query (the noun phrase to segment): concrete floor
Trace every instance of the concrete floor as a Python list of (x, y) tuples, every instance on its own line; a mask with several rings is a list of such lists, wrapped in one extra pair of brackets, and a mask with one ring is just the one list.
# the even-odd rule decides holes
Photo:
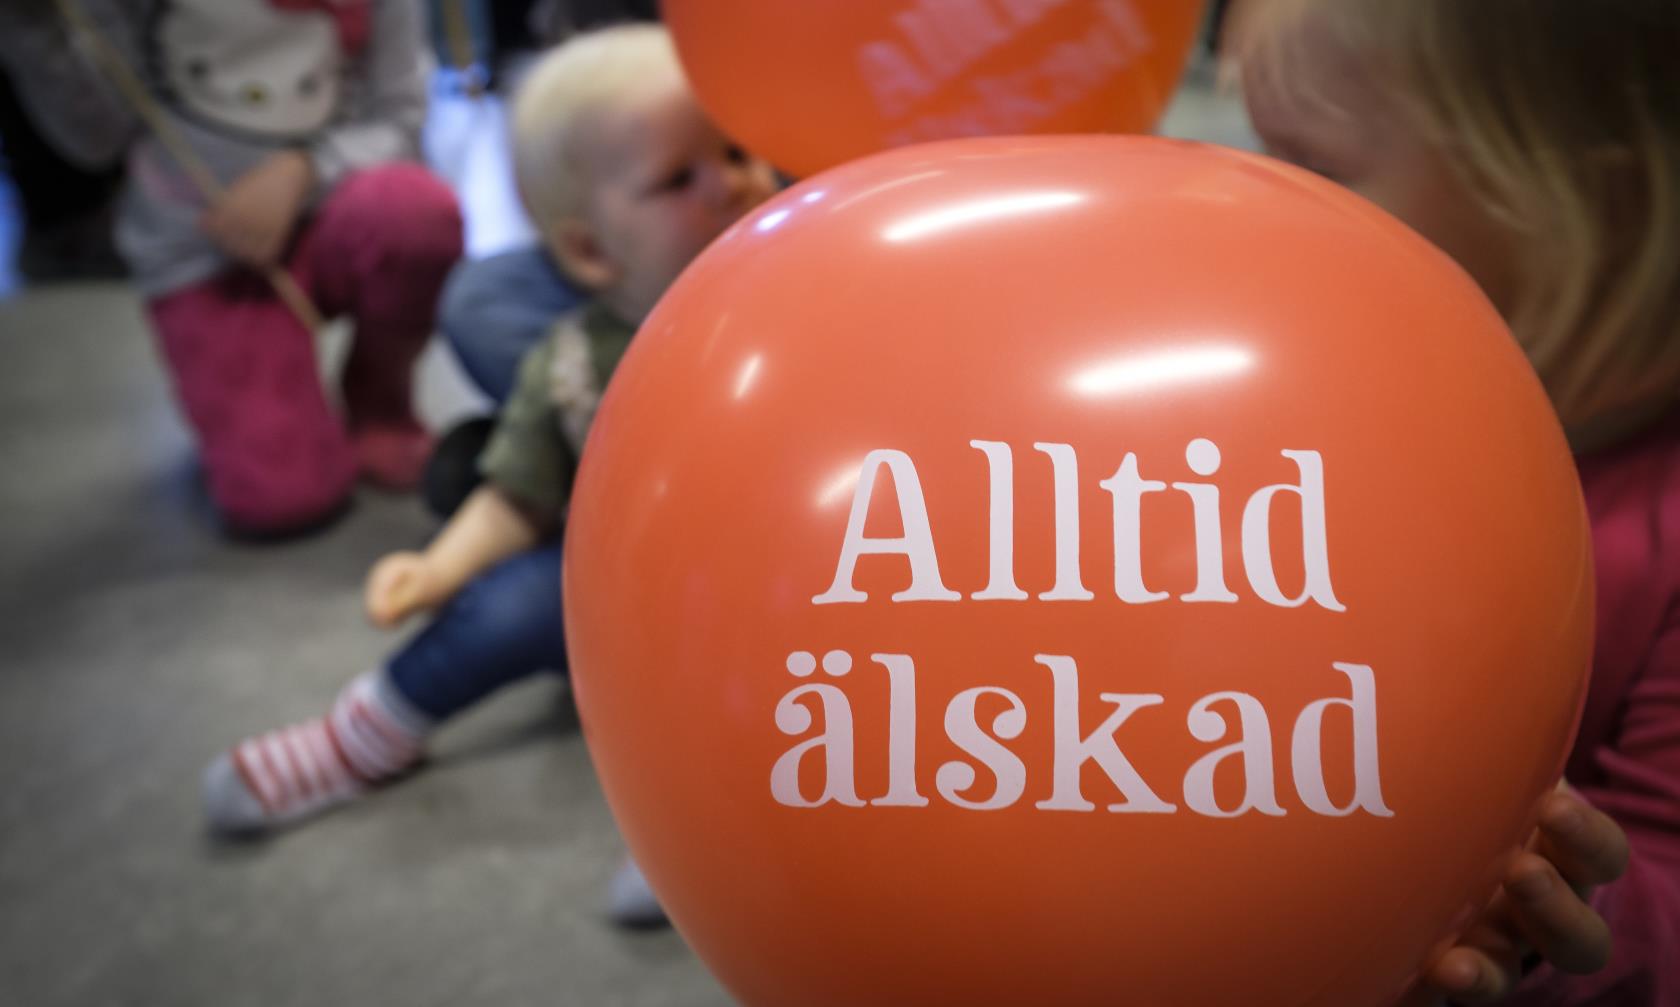
[[(562, 685), (546, 680), (511, 689), (440, 733), (428, 771), (297, 831), (257, 845), (212, 842), (201, 826), (196, 783), (203, 762), (243, 735), (320, 712), (346, 679), (380, 660), (394, 641), (360, 621), (360, 579), (375, 557), (424, 542), (435, 527), (416, 501), (363, 492), (347, 519), (312, 540), (267, 546), (230, 543), (217, 535), (134, 297), (120, 284), (43, 288), (0, 302), (0, 826), (0, 1005), (536, 1004), (706, 1007), (730, 1002), (674, 933), (623, 934), (601, 919), (601, 891), (621, 852)], [(1239, 109), (1209, 89), (1204, 72), (1178, 100), (1165, 131), (1253, 146)], [(472, 400), (440, 351), (423, 366), (423, 410), (434, 423), (472, 409)]]
[[(215, 843), (202, 830), (196, 781), (203, 761), (244, 734), (319, 712), (349, 675), (378, 661), (393, 641), (359, 620), (359, 583), (369, 563), (386, 551), (423, 542), (434, 527), (417, 502), (364, 492), (346, 520), (317, 538), (276, 546), (235, 545), (216, 535), (198, 485), (192, 453), (142, 329), (136, 301), (120, 284), (54, 287), (0, 304), (0, 578), (0, 1004), (456, 1004), (723, 1005), (729, 1001), (674, 934), (622, 934), (600, 918), (601, 890), (621, 853), (563, 687), (549, 680), (510, 690), (441, 732), (429, 771), (298, 831), (258, 845)], [(427, 411), (435, 418), (459, 399), (437, 357), (426, 366)]]

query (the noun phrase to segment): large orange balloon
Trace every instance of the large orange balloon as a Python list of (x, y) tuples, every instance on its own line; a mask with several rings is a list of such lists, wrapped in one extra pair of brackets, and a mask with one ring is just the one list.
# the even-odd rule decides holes
[(983, 135), (1149, 131), (1156, 123), (1178, 81), (1201, 19), (1203, 0), (666, 0), (662, 11), (700, 101), (725, 130), (785, 171), (801, 176), (874, 152), (915, 142)]
[(1490, 304), (1449, 259), (1370, 204), (1313, 176), (1251, 155), (1155, 139), (1044, 138), (931, 144), (856, 162), (789, 190), (724, 235), (676, 284), (634, 341), (604, 401), (584, 456), (567, 541), (566, 623), (582, 716), (610, 805), (678, 928), (741, 1001), (751, 1007), (1228, 1005), (1366, 1007), (1384, 1003), (1483, 898), (1560, 772), (1585, 685), (1592, 597), (1587, 530), (1571, 459), (1540, 387)]

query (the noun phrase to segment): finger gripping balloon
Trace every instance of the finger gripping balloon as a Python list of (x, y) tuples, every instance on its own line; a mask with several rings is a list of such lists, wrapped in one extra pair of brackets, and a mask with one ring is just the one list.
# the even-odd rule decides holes
[(1592, 600), (1588, 530), (1571, 459), (1541, 388), (1493, 308), (1450, 260), (1370, 204), (1311, 175), (1250, 155), (1149, 138), (1063, 137), (956, 141), (872, 156), (797, 185), (723, 235), (674, 286), (635, 339), (608, 391), (585, 451), (566, 543), (566, 623), (580, 708), (609, 803), (675, 924), (735, 996), (750, 1007), (963, 1004), (1384, 1007), (1484, 900), (1562, 768), (1585, 687)]

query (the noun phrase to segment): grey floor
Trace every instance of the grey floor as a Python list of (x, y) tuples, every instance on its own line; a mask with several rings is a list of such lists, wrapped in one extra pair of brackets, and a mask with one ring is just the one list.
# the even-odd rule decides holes
[[(175, 415), (132, 294), (118, 283), (25, 290), (0, 306), (0, 1005), (476, 1004), (723, 1005), (729, 1000), (673, 933), (623, 934), (602, 921), (601, 888), (621, 854), (563, 687), (548, 680), (513, 688), (441, 732), (428, 771), (297, 831), (260, 844), (228, 845), (205, 836), (198, 809), (197, 774), (207, 758), (245, 734), (319, 712), (352, 673), (375, 664), (393, 641), (358, 618), (361, 575), (384, 551), (421, 544), (435, 527), (416, 501), (363, 492), (349, 517), (318, 538), (277, 546), (236, 545), (218, 536), (201, 495), (190, 444)], [(1179, 98), (1166, 131), (1251, 146), (1239, 109), (1209, 89), (1204, 74)], [(437, 423), (473, 407), (444, 353), (431, 352), (423, 368), (423, 409)]]
[(378, 661), (392, 640), (359, 620), (359, 580), (370, 562), (386, 551), (423, 542), (434, 526), (414, 500), (363, 493), (350, 517), (319, 538), (278, 546), (233, 545), (215, 534), (198, 488), (190, 445), (177, 422), (131, 295), (121, 285), (91, 285), (33, 291), (0, 306), (0, 515), (0, 773), (0, 1004), (315, 1004), (319, 1003), (713, 1005), (729, 1002), (673, 934), (620, 934), (600, 919), (600, 893), (620, 853), (565, 692), (550, 680), (510, 690), (441, 733), (429, 771), (309, 826), (261, 845), (216, 844), (201, 829), (196, 782), (203, 761), (244, 734), (319, 712), (349, 675)]

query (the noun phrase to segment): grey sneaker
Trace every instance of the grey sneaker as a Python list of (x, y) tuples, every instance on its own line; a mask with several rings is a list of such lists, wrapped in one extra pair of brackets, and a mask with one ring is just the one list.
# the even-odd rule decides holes
[(669, 922), (655, 895), (634, 860), (627, 857), (609, 883), (607, 901), (608, 916), (617, 925), (630, 929), (650, 929), (668, 926)]

